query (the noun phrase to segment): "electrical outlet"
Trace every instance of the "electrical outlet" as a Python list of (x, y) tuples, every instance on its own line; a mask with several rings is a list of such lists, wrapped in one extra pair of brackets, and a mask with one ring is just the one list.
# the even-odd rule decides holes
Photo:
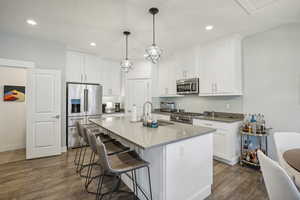
[(231, 105), (230, 104), (226, 104), (226, 109), (230, 109)]

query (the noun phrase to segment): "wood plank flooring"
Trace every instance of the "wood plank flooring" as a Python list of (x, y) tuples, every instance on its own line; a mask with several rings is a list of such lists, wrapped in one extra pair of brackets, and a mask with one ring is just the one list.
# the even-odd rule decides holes
[[(75, 172), (73, 161), (75, 154), (73, 150), (60, 156), (33, 160), (24, 160), (2, 164), (0, 164), (0, 200), (80, 200), (94, 200), (96, 196), (86, 193), (84, 190), (84, 179), (79, 177)], [(211, 196), (206, 200), (263, 200), (268, 199), (265, 187), (261, 181), (261, 174), (251, 169), (241, 167), (238, 165), (232, 167), (214, 160), (214, 182)], [(130, 195), (124, 194), (116, 194), (113, 199), (116, 200), (130, 200), (134, 198)], [(107, 183), (105, 187), (110, 187), (111, 183)], [(127, 189), (125, 185), (122, 185), (123, 189)]]

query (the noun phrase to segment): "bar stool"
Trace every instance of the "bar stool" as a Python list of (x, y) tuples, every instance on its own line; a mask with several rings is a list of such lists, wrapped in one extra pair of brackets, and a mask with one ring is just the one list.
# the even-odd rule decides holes
[[(101, 138), (104, 142), (104, 143), (112, 141), (115, 141), (110, 136), (100, 132), (99, 128), (97, 129), (88, 125), (83, 125), (78, 121), (75, 122), (75, 123), (79, 137), (80, 137), (79, 143), (79, 147), (77, 148), (74, 161), (76, 168), (76, 172), (78, 173), (82, 170), (86, 152), (86, 148), (88, 144), (88, 139), (84, 137), (84, 128), (87, 128), (92, 127), (90, 128), (93, 133)], [(84, 149), (83, 156), (82, 154), (83, 148)], [(79, 154), (78, 156), (78, 152), (79, 150)]]
[[(99, 164), (95, 162), (96, 144), (95, 146), (96, 137), (101, 138), (92, 132), (91, 129), (87, 128), (84, 128), (83, 135), (84, 137), (82, 138), (87, 139), (87, 142), (91, 148), (92, 152), (91, 152), (89, 164), (86, 166), (88, 166), (87, 175), (85, 176), (86, 180), (85, 183), (85, 187), (87, 192), (95, 194), (95, 193), (88, 190), (88, 187), (92, 181), (94, 179), (100, 176), (94, 176), (93, 178), (92, 174), (93, 166), (95, 165), (99, 165)], [(104, 145), (106, 146), (108, 155), (112, 155), (128, 151), (130, 148), (125, 146), (119, 142), (115, 140), (111, 140), (111, 141), (105, 143)]]
[[(147, 200), (152, 200), (152, 196), (151, 177), (150, 172), (149, 163), (141, 159), (138, 154), (134, 151), (130, 151), (109, 156), (107, 154), (107, 150), (105, 145), (101, 141), (98, 137), (95, 142), (96, 142), (96, 153), (99, 158), (99, 162), (102, 167), (103, 171), (102, 175), (99, 177), (99, 181), (98, 183), (96, 200), (102, 200), (104, 196), (109, 195), (109, 199), (113, 198), (112, 197), (113, 193), (118, 192), (125, 192), (120, 190), (121, 180), (121, 175), (125, 174), (133, 181), (133, 185), (134, 195), (138, 194), (139, 189)], [(136, 178), (136, 171), (143, 168), (147, 168), (149, 185), (150, 199), (144, 192), (137, 183)], [(105, 176), (113, 177), (115, 179), (115, 183), (112, 190), (108, 192), (104, 193), (101, 192)], [(131, 172), (131, 176), (127, 174)]]

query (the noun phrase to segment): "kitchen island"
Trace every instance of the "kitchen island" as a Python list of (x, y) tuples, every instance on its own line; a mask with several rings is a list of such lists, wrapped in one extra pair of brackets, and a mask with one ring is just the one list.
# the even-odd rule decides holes
[[(214, 129), (203, 127), (194, 127), (191, 125), (173, 122), (165, 124), (156, 128), (148, 128), (143, 126), (141, 122), (130, 122), (130, 118), (126, 117), (109, 117), (101, 119), (92, 119), (91, 122), (99, 126), (104, 130), (138, 152), (142, 158), (150, 163), (151, 177), (153, 193), (153, 200), (194, 200), (203, 199), (210, 195), (212, 182), (213, 170), (213, 137)], [(138, 182), (147, 194), (148, 183), (146, 171), (141, 170), (138, 174)], [(130, 188), (132, 184), (123, 176), (124, 181)], [(144, 199), (141, 194), (139, 199)]]

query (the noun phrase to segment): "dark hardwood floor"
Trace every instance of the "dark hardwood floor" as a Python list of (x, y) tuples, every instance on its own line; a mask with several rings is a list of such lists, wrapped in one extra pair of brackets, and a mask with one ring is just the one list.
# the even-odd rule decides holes
[[(75, 154), (73, 150), (60, 156), (40, 159), (19, 161), (2, 164), (0, 164), (0, 200), (36, 200), (40, 199), (47, 200), (94, 200), (95, 196), (85, 192), (83, 186), (84, 180), (78, 176), (75, 172), (73, 161)], [(265, 188), (261, 181), (261, 176), (258, 172), (251, 169), (241, 167), (238, 165), (232, 167), (214, 160), (214, 181), (212, 194), (207, 200), (261, 200), (268, 199)], [(134, 199), (129, 194), (118, 194), (114, 196), (114, 200), (128, 200)], [(123, 189), (127, 189), (125, 185), (122, 185)], [(109, 182), (105, 187), (110, 187)]]

